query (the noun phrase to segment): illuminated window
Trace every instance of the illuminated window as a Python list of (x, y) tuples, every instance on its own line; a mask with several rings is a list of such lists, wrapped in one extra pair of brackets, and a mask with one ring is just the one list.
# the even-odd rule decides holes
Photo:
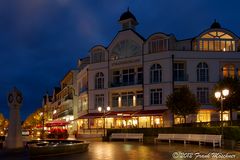
[[(224, 111), (223, 114), (223, 121), (226, 121), (230, 120), (230, 116), (229, 111)], [(219, 112), (220, 114), (220, 122), (221, 120), (221, 111)]]
[(149, 53), (156, 53), (161, 51), (165, 51), (168, 50), (168, 39), (161, 37), (157, 36), (159, 37), (156, 37), (152, 38), (150, 42), (148, 43), (149, 49)]
[[(197, 40), (199, 49), (201, 51), (235, 51), (235, 43), (234, 38), (230, 35), (226, 33), (219, 31), (211, 31), (213, 32), (209, 32), (203, 35)], [(193, 46), (194, 49), (197, 49), (196, 42), (197, 41), (194, 41)]]
[(202, 82), (207, 82), (208, 80), (208, 65), (206, 63), (202, 62), (198, 64), (197, 67), (197, 81)]
[(141, 128), (145, 128), (150, 127), (151, 123), (149, 122), (151, 121), (149, 116), (145, 117), (139, 117), (139, 127)]
[(79, 101), (79, 107), (78, 111), (80, 112), (81, 111), (87, 111), (88, 109), (88, 102), (87, 97), (82, 97)]
[(230, 64), (226, 64), (225, 66), (224, 64), (223, 71), (223, 77), (225, 77), (234, 78), (235, 76), (235, 66), (231, 64), (229, 65)]
[(150, 69), (150, 82), (153, 83), (157, 83), (161, 82), (162, 76), (161, 65), (159, 64), (153, 64)]
[(178, 116), (174, 115), (174, 122), (175, 124), (179, 124), (184, 123), (185, 119), (184, 121), (184, 117), (180, 116)]
[(207, 122), (211, 121), (211, 112), (209, 111), (199, 111), (197, 115), (197, 122)]
[(103, 89), (104, 87), (104, 74), (102, 72), (98, 72), (96, 75), (95, 80), (95, 89)]

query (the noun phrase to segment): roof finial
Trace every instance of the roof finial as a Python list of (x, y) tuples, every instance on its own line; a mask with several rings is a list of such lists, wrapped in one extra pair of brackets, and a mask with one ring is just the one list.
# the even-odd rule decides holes
[(214, 29), (219, 28), (221, 28), (221, 26), (219, 22), (216, 21), (218, 20), (214, 19), (214, 21), (211, 26), (210, 28)]
[(129, 11), (129, 6), (127, 9), (128, 13)]

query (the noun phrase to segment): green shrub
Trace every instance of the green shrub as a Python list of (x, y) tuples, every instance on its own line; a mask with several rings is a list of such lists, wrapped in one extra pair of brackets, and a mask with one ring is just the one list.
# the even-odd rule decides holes
[(240, 139), (240, 127), (236, 126), (233, 126), (229, 127), (224, 127), (224, 138), (227, 139), (239, 141)]
[[(157, 137), (159, 133), (166, 133), (193, 134), (221, 134), (221, 128), (219, 127), (171, 127), (167, 128), (140, 128), (122, 129), (109, 129), (107, 130), (107, 134), (108, 138), (112, 133), (144, 133), (144, 136), (149, 137), (153, 136), (156, 137)], [(240, 127), (224, 127), (224, 139), (239, 140), (240, 140)]]

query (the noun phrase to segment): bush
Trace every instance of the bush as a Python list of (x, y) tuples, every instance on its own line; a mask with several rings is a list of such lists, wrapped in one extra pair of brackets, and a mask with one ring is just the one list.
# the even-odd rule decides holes
[[(168, 128), (141, 128), (123, 129), (109, 129), (107, 130), (107, 134), (108, 138), (112, 133), (143, 133), (145, 137), (150, 137), (152, 136), (157, 137), (159, 133), (169, 133), (196, 134), (221, 134), (221, 128), (217, 127), (170, 127)], [(238, 127), (224, 127), (224, 139), (236, 140), (240, 140), (240, 128)]]
[(232, 127), (224, 127), (224, 138), (226, 139), (239, 141), (240, 139), (240, 127), (234, 126), (230, 126)]

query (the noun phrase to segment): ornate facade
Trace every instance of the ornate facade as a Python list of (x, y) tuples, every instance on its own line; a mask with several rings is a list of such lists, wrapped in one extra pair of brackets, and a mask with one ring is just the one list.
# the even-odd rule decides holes
[[(171, 126), (173, 118), (165, 103), (167, 96), (173, 92), (173, 90), (183, 86), (188, 86), (195, 95), (201, 104), (201, 108), (197, 115), (189, 115), (186, 122), (196, 122), (219, 121), (219, 113), (217, 109), (210, 105), (209, 98), (213, 87), (218, 81), (224, 77), (231, 77), (240, 78), (240, 65), (239, 38), (232, 32), (221, 27), (219, 23), (215, 21), (210, 28), (197, 35), (196, 37), (184, 40), (177, 40), (173, 34), (155, 33), (146, 38), (142, 37), (136, 30), (137, 20), (131, 12), (127, 11), (121, 15), (119, 22), (122, 28), (116, 35), (108, 46), (97, 45), (91, 48), (89, 54), (86, 58), (79, 60), (79, 71), (76, 75), (76, 85), (68, 84), (64, 87), (71, 85), (74, 89), (77, 101), (76, 105), (72, 105), (73, 109), (74, 123), (78, 129), (87, 128), (103, 128), (103, 122), (102, 118), (103, 114), (98, 111), (98, 106), (105, 107), (110, 106), (111, 110), (105, 113), (106, 123), (106, 128), (133, 127), (164, 127)], [(174, 116), (175, 123), (181, 123), (182, 118)], [(224, 111), (224, 117), (225, 121), (229, 118), (228, 111)], [(61, 87), (62, 91), (59, 92), (56, 97), (60, 96), (64, 89), (62, 82)], [(53, 109), (59, 111), (59, 105), (55, 105)], [(233, 118), (237, 119), (237, 112), (234, 112)]]

